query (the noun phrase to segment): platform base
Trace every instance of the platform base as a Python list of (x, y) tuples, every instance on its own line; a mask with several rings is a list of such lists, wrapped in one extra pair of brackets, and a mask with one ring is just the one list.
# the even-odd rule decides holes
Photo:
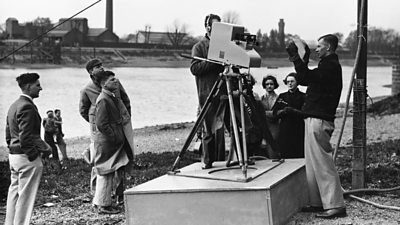
[[(165, 175), (125, 191), (126, 220), (128, 225), (212, 225), (236, 225), (251, 225), (283, 224), (303, 206), (307, 204), (308, 194), (305, 174), (304, 159), (292, 159), (278, 165), (248, 182), (240, 182), (189, 177), (183, 176)], [(191, 174), (202, 166), (199, 162), (181, 169), (182, 173), (187, 172)], [(269, 162), (256, 162), (256, 164), (269, 164)]]

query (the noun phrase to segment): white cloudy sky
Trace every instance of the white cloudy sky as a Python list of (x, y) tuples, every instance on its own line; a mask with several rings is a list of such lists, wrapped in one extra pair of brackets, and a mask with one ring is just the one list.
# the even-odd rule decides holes
[[(272, 29), (277, 29), (277, 24), (280, 18), (285, 19), (285, 33), (297, 34), (305, 40), (312, 40), (326, 33), (342, 32), (346, 37), (351, 30), (356, 29), (357, 0), (232, 0), (120, 0), (114, 0), (114, 31), (117, 35), (121, 36), (144, 29), (145, 25), (151, 25), (151, 31), (166, 31), (167, 26), (171, 26), (176, 20), (187, 25), (187, 29), (193, 36), (204, 35), (203, 21), (206, 14), (213, 13), (221, 15), (228, 11), (233, 11), (239, 14), (241, 24), (248, 28), (250, 32), (255, 34), (259, 28), (264, 34)], [(21, 22), (31, 21), (37, 17), (49, 17), (54, 23), (60, 18), (69, 17), (97, 0), (0, 0), (0, 24), (3, 24), (8, 17), (15, 17)], [(400, 33), (400, 0), (368, 0), (368, 24), (371, 26), (396, 29)], [(105, 21), (105, 0), (78, 16), (88, 18), (90, 27), (104, 27)]]

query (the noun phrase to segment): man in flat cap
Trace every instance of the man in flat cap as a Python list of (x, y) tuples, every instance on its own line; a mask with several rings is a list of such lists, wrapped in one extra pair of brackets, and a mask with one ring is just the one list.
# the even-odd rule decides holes
[(18, 84), (22, 91), (21, 95), (10, 107), (8, 111), (6, 125), (6, 142), (9, 149), (9, 161), (11, 172), (11, 183), (8, 192), (5, 225), (24, 224), (30, 224), (30, 220), (32, 213), (37, 192), (42, 174), (43, 166), (41, 158), (41, 154), (47, 154), (51, 151), (49, 146), (40, 138), (41, 118), (37, 108), (32, 99), (39, 97), (39, 93), (42, 89), (39, 80), (39, 75), (36, 73), (24, 73), (16, 78)]
[[(97, 98), (100, 94), (102, 89), (100, 84), (101, 78), (99, 75), (105, 72), (102, 64), (101, 60), (97, 59), (93, 59), (88, 61), (86, 65), (86, 69), (90, 76), (91, 80), (81, 91), (80, 95), (79, 110), (81, 115), (90, 125), (90, 140), (91, 142), (89, 147), (90, 155), (88, 160), (92, 163), (94, 162), (94, 153), (96, 152), (94, 148), (94, 131), (96, 130), (95, 119), (95, 110)], [(120, 82), (118, 80), (118, 87), (114, 94), (115, 96), (123, 104), (119, 104), (119, 109), (121, 114), (125, 114), (129, 115), (129, 119), (127, 118), (125, 122), (121, 121), (128, 124), (125, 125), (132, 127), (130, 118), (131, 112), (130, 100), (125, 90)], [(91, 181), (91, 187), (92, 193), (95, 189), (94, 182), (96, 175), (94, 170), (92, 170)], [(120, 196), (119, 203), (123, 200), (123, 196)]]

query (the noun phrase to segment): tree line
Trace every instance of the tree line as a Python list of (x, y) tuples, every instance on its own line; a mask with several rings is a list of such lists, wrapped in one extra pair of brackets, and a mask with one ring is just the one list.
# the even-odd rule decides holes
[[(368, 43), (368, 52), (374, 54), (400, 54), (400, 36), (399, 32), (392, 29), (386, 29), (375, 27), (369, 27), (367, 39)], [(281, 34), (276, 29), (272, 29), (267, 33), (263, 33), (260, 28), (256, 34), (258, 46), (255, 48), (262, 53), (275, 53), (284, 52), (286, 44), (290, 39), (299, 38), (299, 35), (289, 33)], [(198, 41), (201, 37), (193, 37), (188, 31), (188, 25), (175, 20), (171, 25), (166, 27), (165, 31), (169, 39), (171, 46), (178, 48), (184, 45), (192, 45)], [(350, 32), (345, 39), (343, 34), (338, 32), (334, 33), (339, 39), (339, 50), (347, 51), (354, 55), (356, 51), (358, 39), (356, 30)], [(238, 24), (240, 24), (239, 13), (232, 11), (228, 11), (222, 15), (223, 22)], [(50, 19), (46, 17), (39, 17), (32, 21), (35, 26), (42, 26), (47, 29), (51, 27), (52, 23)], [(7, 36), (4, 24), (0, 25), (0, 39), (6, 39)], [(124, 42), (129, 40), (136, 34), (129, 34), (121, 38), (120, 41)], [(147, 28), (150, 25), (146, 25)]]

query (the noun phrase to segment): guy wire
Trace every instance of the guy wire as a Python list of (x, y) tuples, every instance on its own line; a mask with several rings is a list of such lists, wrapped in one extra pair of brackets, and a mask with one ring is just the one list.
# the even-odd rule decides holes
[(55, 29), (64, 23), (70, 20), (76, 16), (90, 8), (98, 3), (102, 1), (103, 0), (98, 0), (98, 1), (88, 6), (82, 10), (65, 20), (53, 27), (41, 34), (36, 37), (27, 43), (18, 48), (14, 50), (10, 53), (0, 59), (0, 63), (1, 62), (7, 58), (11, 55), (15, 53), (21, 49), (29, 45), (36, 40), (42, 37), (48, 33), (49, 32)]

